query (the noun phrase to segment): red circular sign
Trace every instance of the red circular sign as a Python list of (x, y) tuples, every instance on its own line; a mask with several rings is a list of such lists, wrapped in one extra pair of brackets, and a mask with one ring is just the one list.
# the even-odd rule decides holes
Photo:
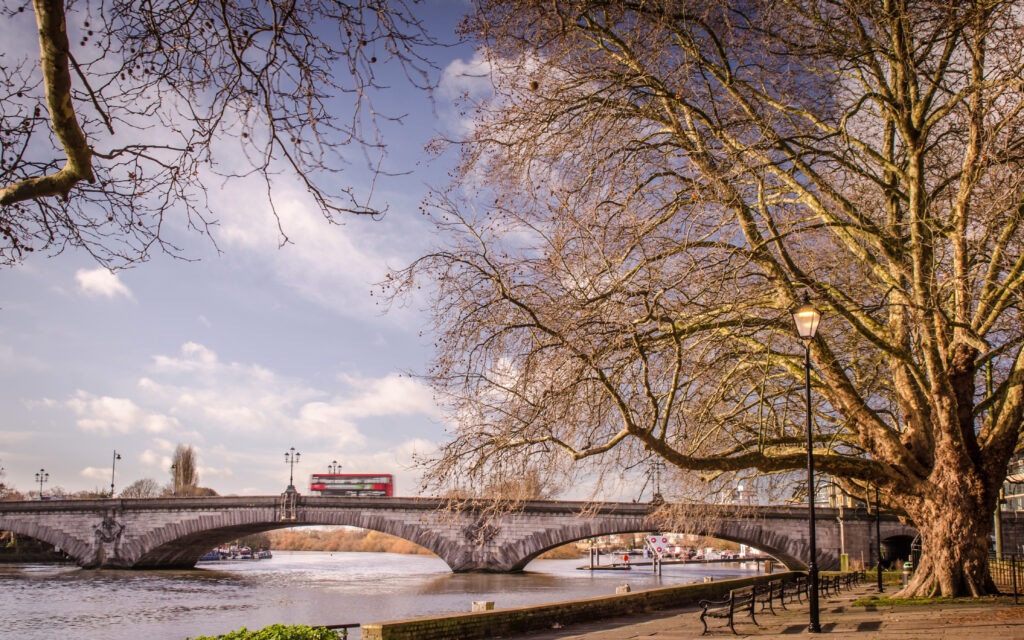
[(661, 541), (663, 544), (667, 543), (667, 537), (662, 537)]
[(657, 547), (656, 550), (658, 553), (662, 553), (663, 550), (662, 547)]
[(629, 562), (629, 555), (627, 554), (628, 555), (623, 555), (623, 561), (625, 562)]

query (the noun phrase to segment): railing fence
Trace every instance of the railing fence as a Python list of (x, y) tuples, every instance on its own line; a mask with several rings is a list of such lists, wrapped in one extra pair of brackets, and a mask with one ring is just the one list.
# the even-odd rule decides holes
[(994, 554), (989, 557), (989, 574), (996, 585), (1004, 594), (1012, 591), (1014, 598), (1014, 603), (1018, 604), (1021, 588), (1024, 584), (1024, 559), (1017, 554), (1004, 554), (1001, 559)]

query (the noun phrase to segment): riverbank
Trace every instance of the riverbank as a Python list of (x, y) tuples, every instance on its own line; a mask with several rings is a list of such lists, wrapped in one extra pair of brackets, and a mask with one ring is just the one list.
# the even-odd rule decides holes
[[(293, 529), (273, 531), (260, 535), (266, 537), (266, 542), (245, 541), (247, 545), (255, 548), (261, 546), (277, 550), (294, 551), (347, 552), (367, 552), (421, 555), (433, 555), (430, 551), (410, 541), (377, 531), (343, 528), (341, 529)], [(540, 556), (541, 559), (561, 559), (580, 558), (583, 554), (574, 542), (551, 550)]]

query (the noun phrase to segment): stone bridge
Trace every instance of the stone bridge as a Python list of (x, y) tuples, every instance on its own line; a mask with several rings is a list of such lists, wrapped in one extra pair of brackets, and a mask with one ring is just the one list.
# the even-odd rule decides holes
[[(347, 525), (386, 533), (418, 543), (444, 560), (455, 571), (516, 572), (546, 550), (575, 540), (615, 534), (657, 532), (663, 529), (651, 516), (652, 505), (631, 503), (594, 503), (559, 501), (531, 501), (512, 512), (489, 514), (488, 503), (479, 501), (459, 509), (445, 509), (446, 503), (438, 499), (408, 498), (295, 497), (289, 505), (282, 496), (33, 501), (0, 503), (0, 528), (56, 545), (85, 568), (180, 568), (193, 566), (201, 555), (217, 545), (249, 534), (302, 525)], [(693, 533), (746, 544), (771, 555), (791, 569), (802, 569), (808, 553), (806, 507), (762, 506), (697, 519), (707, 523), (691, 530), (669, 529), (681, 533)], [(826, 569), (838, 566), (842, 538), (850, 558), (871, 563), (874, 522), (863, 510), (845, 509), (842, 524), (837, 509), (817, 509), (819, 568)], [(882, 516), (881, 539), (917, 535), (893, 517)], [(693, 511), (723, 511), (723, 506), (692, 506)]]

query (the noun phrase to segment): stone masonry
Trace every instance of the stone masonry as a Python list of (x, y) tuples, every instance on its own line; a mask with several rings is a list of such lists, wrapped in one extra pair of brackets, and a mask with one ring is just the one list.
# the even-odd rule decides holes
[[(301, 525), (346, 525), (384, 532), (418, 543), (443, 559), (455, 571), (516, 572), (546, 550), (571, 541), (612, 534), (658, 532), (661, 528), (650, 518), (651, 505), (630, 503), (591, 503), (560, 501), (531, 501), (512, 512), (492, 512), (488, 502), (476, 502), (455, 510), (439, 500), (423, 498), (340, 498), (299, 496), (293, 510), (284, 506), (280, 496), (46, 501), (0, 503), (0, 528), (55, 544), (86, 568), (177, 568), (193, 566), (202, 554), (221, 543), (249, 534)], [(687, 531), (750, 545), (771, 555), (791, 569), (803, 569), (807, 551), (806, 507), (752, 507), (739, 514), (707, 519), (706, 529)], [(838, 568), (842, 537), (850, 558), (871, 563), (875, 524), (863, 510), (846, 509), (841, 527), (836, 509), (817, 509), (819, 568)], [(882, 539), (917, 534), (894, 518), (882, 516)], [(1024, 523), (1009, 518), (1004, 530), (1024, 540)], [(715, 506), (692, 508), (723, 510)]]

